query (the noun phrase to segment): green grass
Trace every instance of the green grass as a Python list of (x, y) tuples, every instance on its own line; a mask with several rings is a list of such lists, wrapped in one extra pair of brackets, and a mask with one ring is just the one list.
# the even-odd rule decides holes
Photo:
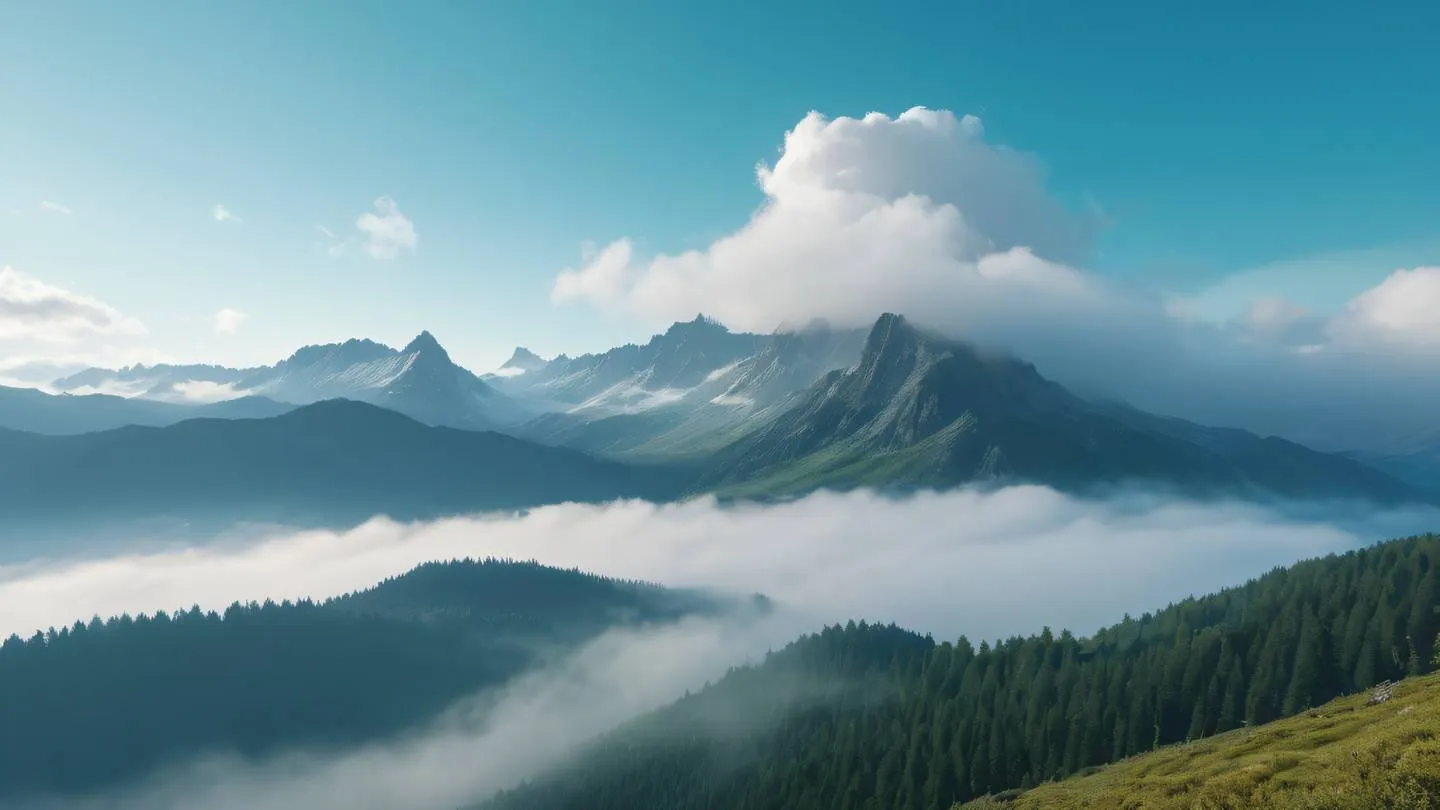
[(1369, 692), (1341, 698), (1309, 712), (1252, 729), (1237, 730), (1205, 740), (1175, 745), (1119, 762), (1090, 774), (1040, 786), (1011, 799), (985, 798), (956, 807), (965, 810), (1068, 810), (1072, 808), (1222, 810), (1261, 808), (1280, 810), (1435, 810), (1440, 807), (1440, 674), (1400, 682), (1389, 702), (1366, 706)]
[(973, 418), (960, 418), (942, 430), (910, 446), (887, 452), (880, 452), (849, 442), (838, 442), (782, 466), (760, 477), (718, 489), (715, 494), (737, 498), (800, 494), (822, 488), (842, 490), (865, 486), (877, 487), (934, 484), (941, 478), (953, 442), (957, 436), (973, 427)]

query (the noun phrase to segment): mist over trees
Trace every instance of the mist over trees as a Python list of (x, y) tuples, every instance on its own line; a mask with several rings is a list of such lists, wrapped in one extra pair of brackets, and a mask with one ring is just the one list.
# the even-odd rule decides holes
[[(1275, 570), (1245, 585), (1125, 620), (1085, 640), (1063, 631), (975, 644), (965, 638), (940, 644), (892, 626), (851, 623), (802, 639), (757, 667), (737, 670), (714, 686), (608, 736), (566, 767), (482, 805), (487, 810), (619, 810), (638, 807), (830, 810), (942, 808), (958, 800), (1030, 786), (1161, 746), (1284, 717), (1381, 681), (1425, 672), (1434, 662), (1440, 595), (1440, 536), (1427, 534)], [(747, 733), (734, 733), (737, 714), (752, 717)], [(1104, 587), (1104, 582), (1076, 582), (1076, 588)]]
[(670, 620), (731, 609), (732, 603), (705, 595), (524, 563), (489, 559), (430, 563), (370, 589), (325, 601), (236, 603), (221, 612), (198, 609), (91, 620), (4, 641), (0, 655), (0, 798), (30, 793), (78, 793), (128, 779), (177, 760), (215, 752), (259, 756), (286, 746), (347, 746), (417, 728), (477, 689), (498, 685), (617, 625)]

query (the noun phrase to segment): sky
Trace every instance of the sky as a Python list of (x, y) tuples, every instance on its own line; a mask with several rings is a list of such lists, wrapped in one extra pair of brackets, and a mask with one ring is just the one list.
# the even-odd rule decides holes
[[(1223, 321), (1273, 298), (1272, 312), (1336, 313), (1399, 270), (1440, 265), (1440, 165), (1432, 145), (1440, 113), (1430, 58), (1440, 10), (1331, 4), (1095, 9), (1076, 3), (784, 4), (536, 3), (138, 2), (0, 3), (0, 268), (0, 359), (10, 370), (49, 359), (113, 365), (144, 359), (250, 365), (277, 361), (303, 344), (366, 336), (397, 346), (427, 328), (466, 366), (495, 368), (518, 343), (546, 355), (604, 349), (704, 309), (737, 328), (769, 329), (797, 314), (782, 306), (747, 306), (759, 297), (798, 301), (829, 269), (815, 244), (848, 245), (847, 257), (868, 256), (882, 230), (832, 240), (833, 225), (864, 214), (815, 202), (828, 188), (896, 201), (915, 192), (956, 210), (968, 226), (896, 231), (972, 259), (1017, 246), (1094, 278), (1180, 303), (1190, 316)], [(833, 122), (879, 112), (894, 122), (914, 107), (952, 112), (951, 135), (983, 144), (978, 165), (898, 139), (867, 139), (810, 174), (778, 167), (813, 110)], [(895, 256), (883, 252), (839, 281), (858, 291), (886, 281), (926, 289), (893, 262), (925, 261), (921, 251)], [(723, 252), (751, 267), (815, 267), (815, 273), (771, 274), (790, 286), (751, 291), (752, 275), (724, 273)], [(772, 229), (808, 235), (811, 245), (785, 250), (746, 236), (758, 219), (780, 208)], [(862, 169), (905, 165), (882, 181)], [(757, 164), (784, 181), (767, 186)], [(825, 142), (818, 123), (805, 143)]]

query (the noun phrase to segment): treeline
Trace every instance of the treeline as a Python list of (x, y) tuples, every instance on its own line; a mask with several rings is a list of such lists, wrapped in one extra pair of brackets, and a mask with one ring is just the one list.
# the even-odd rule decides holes
[[(488, 810), (619, 810), (659, 806), (679, 810), (920, 810), (1055, 779), (1155, 747), (1276, 719), (1385, 680), (1429, 670), (1439, 624), (1436, 562), (1440, 560), (1440, 536), (1428, 534), (1279, 569), (1238, 588), (1172, 605), (1156, 614), (1126, 620), (1088, 639), (1050, 632), (975, 646), (967, 639), (936, 645), (893, 627), (858, 624), (828, 629), (598, 742), (568, 767), (487, 802)], [(742, 734), (735, 722), (716, 724), (716, 717), (749, 718)]]
[(620, 622), (674, 619), (692, 610), (720, 610), (725, 605), (708, 597), (524, 563), (467, 560), (426, 565), (371, 589), (329, 601), (235, 604), (221, 612), (190, 610), (92, 620), (22, 638), (14, 635), (0, 646), (0, 799), (27, 793), (84, 791), (133, 777), (174, 759), (218, 751), (257, 755), (291, 745), (352, 743), (389, 735), (428, 721), (460, 697), (505, 681), (535, 663), (539, 654), (579, 643)]

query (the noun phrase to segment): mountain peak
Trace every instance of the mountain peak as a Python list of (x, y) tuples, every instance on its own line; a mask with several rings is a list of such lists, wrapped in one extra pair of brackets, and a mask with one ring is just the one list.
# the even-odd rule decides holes
[(531, 371), (544, 367), (548, 362), (525, 347), (516, 347), (510, 358), (500, 367), (504, 369), (516, 369), (522, 371)]
[(883, 355), (892, 355), (906, 347), (912, 346), (918, 342), (919, 333), (903, 316), (892, 313), (885, 313), (880, 316), (871, 329), (862, 352), (862, 361), (874, 363)]
[(700, 314), (690, 321), (673, 323), (666, 331), (667, 336), (683, 333), (690, 334), (701, 332), (705, 332), (729, 334), (729, 330), (719, 320)]
[(405, 346), (402, 352), (407, 354), (421, 352), (439, 352), (444, 353), (444, 350), (434, 336), (427, 330), (420, 333)]

